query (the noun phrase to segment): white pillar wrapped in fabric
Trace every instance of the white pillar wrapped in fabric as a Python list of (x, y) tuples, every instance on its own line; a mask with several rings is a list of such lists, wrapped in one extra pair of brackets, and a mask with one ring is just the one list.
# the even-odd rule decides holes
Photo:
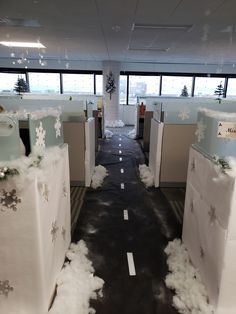
[(232, 314), (236, 313), (236, 301), (235, 297), (236, 281), (236, 214), (235, 210), (236, 202), (236, 181), (235, 175), (229, 175), (225, 173), (211, 160), (199, 151), (191, 147), (190, 151), (184, 217), (183, 232), (182, 239), (188, 250), (192, 262), (199, 272), (208, 292), (210, 302), (215, 308), (215, 314)]
[[(25, 172), (8, 178), (0, 183), (0, 297), (0, 313), (16, 314), (43, 314), (47, 313), (55, 291), (56, 279), (63, 265), (66, 252), (70, 243), (70, 197), (68, 151), (68, 147), (65, 143), (61, 148), (57, 147), (47, 149), (39, 166), (30, 166)], [(30, 158), (24, 157), (13, 162), (24, 164)]]
[[(104, 61), (103, 64), (103, 94), (104, 98), (105, 116), (105, 125), (110, 126), (112, 126), (116, 124), (120, 119), (120, 111), (119, 98), (119, 94), (120, 68), (120, 64), (119, 62), (111, 61)], [(114, 80), (115, 87), (115, 91), (113, 93), (109, 93), (106, 91), (107, 77), (111, 73), (112, 73)]]

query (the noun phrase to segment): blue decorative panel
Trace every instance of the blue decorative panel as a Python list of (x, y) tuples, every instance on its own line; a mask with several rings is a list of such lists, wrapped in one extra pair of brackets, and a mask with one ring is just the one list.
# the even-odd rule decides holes
[(195, 134), (196, 138), (195, 146), (203, 152), (211, 157), (215, 155), (219, 156), (221, 158), (228, 156), (232, 156), (236, 157), (236, 138), (223, 138), (219, 131), (221, 127), (221, 124), (224, 124), (224, 122), (230, 122), (236, 125), (236, 115), (234, 114), (230, 118), (230, 114), (226, 115), (225, 113), (212, 111), (207, 112), (201, 111), (198, 114), (197, 129)]
[(63, 135), (63, 129), (62, 122), (60, 116), (47, 116), (37, 119), (33, 119), (29, 114), (29, 127), (30, 139), (31, 151), (34, 146), (35, 146), (43, 148), (54, 146), (58, 146), (64, 143)]
[(12, 160), (20, 157), (21, 153), (20, 145), (19, 128), (18, 121), (17, 117), (13, 115), (1, 114), (0, 115), (0, 160)]

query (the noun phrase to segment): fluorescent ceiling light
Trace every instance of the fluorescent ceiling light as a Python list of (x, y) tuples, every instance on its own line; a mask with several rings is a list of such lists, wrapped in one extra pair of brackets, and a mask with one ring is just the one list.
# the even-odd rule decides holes
[(13, 42), (1, 41), (0, 44), (8, 47), (14, 47), (31, 48), (47, 48), (44, 45), (38, 42)]
[(134, 23), (132, 27), (132, 30), (140, 28), (141, 29), (163, 29), (180, 30), (189, 30), (194, 26), (190, 24), (186, 24), (180, 25), (182, 24), (177, 25), (173, 24), (144, 24)]
[(168, 47), (169, 48), (153, 47), (128, 47), (128, 50), (133, 51), (151, 51), (164, 52), (168, 52), (170, 48)]

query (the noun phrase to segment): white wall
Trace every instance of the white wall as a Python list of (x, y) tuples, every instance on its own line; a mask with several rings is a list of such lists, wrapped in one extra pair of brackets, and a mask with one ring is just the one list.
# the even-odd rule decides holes
[(127, 125), (135, 125), (137, 117), (136, 116), (135, 112), (136, 106), (132, 105), (129, 106), (125, 105), (120, 105), (121, 113), (121, 120)]
[[(154, 63), (132, 62), (120, 62), (120, 71), (135, 71), (158, 72), (164, 72), (195, 73), (213, 73), (232, 74), (236, 74), (236, 68), (231, 64), (220, 65), (218, 64), (194, 64), (172, 63), (164, 64), (166, 63)], [(30, 60), (30, 64), (27, 64), (29, 71), (30, 68), (39, 69), (56, 69), (65, 70), (67, 69), (66, 64), (69, 63), (69, 67), (68, 70), (103, 70), (103, 61), (81, 61), (61, 60), (59, 63), (58, 60), (47, 59), (45, 58), (47, 62), (47, 66), (41, 66), (37, 60)], [(4, 67), (15, 68), (15, 67), (24, 69), (25, 65), (12, 64), (13, 60), (12, 58), (0, 58), (0, 67)]]

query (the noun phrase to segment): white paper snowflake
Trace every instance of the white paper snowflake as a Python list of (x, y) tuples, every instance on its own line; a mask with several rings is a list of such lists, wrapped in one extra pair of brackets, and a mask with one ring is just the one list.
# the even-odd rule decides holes
[(60, 121), (60, 117), (58, 116), (57, 115), (56, 121), (54, 125), (54, 126), (56, 133), (56, 138), (61, 136), (61, 126), (62, 126)]
[(39, 146), (45, 148), (45, 144), (46, 130), (45, 131), (42, 125), (42, 123), (40, 120), (40, 124), (38, 128), (36, 128), (36, 146)]
[(197, 127), (197, 129), (195, 133), (195, 134), (197, 137), (197, 141), (199, 142), (203, 139), (205, 138), (205, 131), (207, 127), (204, 123), (202, 118), (199, 122), (198, 120)]
[(12, 209), (13, 211), (17, 211), (17, 204), (20, 203), (21, 203), (21, 199), (18, 198), (16, 194), (16, 190), (14, 188), (12, 191), (8, 192), (7, 191), (3, 189), (2, 191), (2, 195), (0, 197), (0, 204), (2, 205), (1, 208), (2, 211), (6, 211), (8, 209)]
[(8, 280), (3, 280), (5, 281), (0, 281), (0, 296), (3, 295), (6, 297), (8, 297), (9, 292), (13, 291), (14, 290), (13, 287), (11, 287)]
[(178, 116), (182, 121), (189, 119), (190, 110), (187, 108), (182, 109), (179, 113)]
[(52, 242), (56, 242), (55, 241), (57, 237), (57, 235), (59, 228), (57, 224), (57, 221), (56, 221), (52, 223), (51, 234), (52, 238)]

